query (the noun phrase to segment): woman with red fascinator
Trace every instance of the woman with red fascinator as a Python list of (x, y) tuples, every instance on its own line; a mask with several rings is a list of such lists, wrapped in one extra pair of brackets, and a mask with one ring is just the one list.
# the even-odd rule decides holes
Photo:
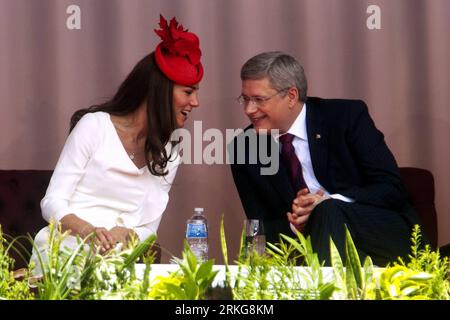
[[(176, 174), (180, 159), (170, 138), (175, 129), (182, 127), (193, 109), (199, 106), (198, 95), (199, 83), (203, 75), (198, 37), (194, 33), (188, 32), (174, 18), (168, 23), (161, 15), (160, 30), (154, 30), (162, 40), (154, 51), (139, 61), (120, 86), (117, 92), (108, 102), (75, 112), (71, 119), (70, 132), (60, 156), (41, 206), (43, 217), (61, 224), (62, 230), (71, 232), (62, 245), (74, 248), (77, 244), (76, 236), (84, 238), (95, 233), (94, 243), (102, 253), (109, 250), (119, 242), (126, 244), (132, 235), (137, 236), (141, 242), (157, 230), (169, 198), (168, 193)], [(46, 226), (35, 236), (35, 243), (41, 254), (45, 255), (49, 230)], [(35, 251), (32, 259), (37, 260)]]

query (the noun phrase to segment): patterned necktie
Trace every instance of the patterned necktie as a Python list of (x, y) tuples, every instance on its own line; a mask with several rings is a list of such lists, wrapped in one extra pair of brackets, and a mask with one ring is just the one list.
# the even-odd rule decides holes
[(302, 168), (300, 163), (295, 153), (294, 145), (293, 147), (292, 143), (293, 139), (294, 139), (294, 135), (288, 133), (283, 135), (279, 139), (282, 145), (281, 152), (282, 158), (289, 170), (290, 180), (296, 194), (300, 189), (307, 188), (307, 186), (304, 180), (302, 173)]

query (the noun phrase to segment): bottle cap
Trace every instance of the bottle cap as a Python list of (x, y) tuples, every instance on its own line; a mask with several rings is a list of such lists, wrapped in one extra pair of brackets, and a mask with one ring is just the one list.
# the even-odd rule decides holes
[(199, 213), (203, 213), (204, 209), (205, 208), (196, 208), (195, 207), (194, 212)]

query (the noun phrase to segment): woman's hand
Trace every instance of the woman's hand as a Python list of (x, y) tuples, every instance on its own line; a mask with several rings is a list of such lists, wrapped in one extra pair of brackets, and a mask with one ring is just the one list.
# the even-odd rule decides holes
[(116, 242), (110, 232), (105, 228), (99, 227), (95, 227), (88, 222), (78, 217), (74, 214), (70, 214), (63, 217), (60, 222), (61, 222), (62, 231), (69, 231), (71, 235), (75, 236), (77, 235), (81, 237), (82, 239), (86, 239), (89, 235), (94, 234), (94, 238), (93, 240), (96, 247), (98, 247), (101, 253), (104, 253), (111, 249), (115, 244)]
[(100, 253), (106, 253), (106, 252), (114, 247), (116, 242), (115, 241), (113, 236), (112, 233), (105, 228), (101, 227), (94, 227), (94, 231), (95, 235), (94, 242), (96, 246), (96, 247), (100, 249)]
[(130, 239), (132, 234), (134, 234), (134, 231), (125, 227), (115, 226), (117, 227), (113, 227), (110, 231), (110, 233), (113, 238), (114, 243), (116, 243), (120, 242), (126, 245)]
[(105, 253), (109, 250), (113, 248), (116, 242), (110, 231), (105, 228), (101, 227), (95, 227), (91, 224), (87, 224), (82, 230), (80, 236), (85, 240), (89, 235), (93, 234), (93, 239), (90, 240), (94, 242), (95, 246), (100, 249), (100, 253)]

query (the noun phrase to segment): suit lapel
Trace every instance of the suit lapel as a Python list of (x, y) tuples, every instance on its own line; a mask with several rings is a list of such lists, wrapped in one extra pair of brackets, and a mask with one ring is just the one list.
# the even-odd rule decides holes
[[(326, 174), (327, 170), (328, 148), (328, 130), (321, 117), (318, 111), (318, 106), (313, 101), (307, 100), (306, 121), (309, 149), (314, 173), (318, 181), (323, 187), (327, 188), (327, 179)], [(279, 165), (279, 169), (276, 174), (266, 176), (268, 181), (271, 183), (285, 202), (290, 205), (295, 196), (295, 193), (290, 183), (287, 169), (280, 157)], [(258, 160), (256, 165), (251, 167), (259, 171), (253, 173), (259, 176), (262, 165)], [(273, 139), (269, 134), (268, 136), (267, 143), (274, 143), (269, 139)]]
[(287, 204), (291, 205), (293, 200), (295, 196), (295, 193), (291, 184), (289, 180), (289, 177), (287, 169), (283, 163), (280, 158), (279, 168), (278, 172), (274, 175), (268, 176), (270, 181), (274, 187), (278, 192), (283, 199)]
[(318, 111), (318, 106), (313, 102), (308, 99), (306, 113), (306, 123), (311, 160), (314, 173), (318, 181), (323, 187), (327, 188), (328, 187), (323, 183), (327, 181), (326, 172), (327, 174), (328, 149), (328, 128), (324, 125), (321, 117)]
[(267, 177), (267, 179), (278, 192), (280, 196), (289, 206), (291, 205), (295, 195), (293, 188), (289, 180), (289, 177), (287, 169), (281, 159), (279, 151), (279, 144), (275, 142), (275, 141), (271, 135), (267, 135), (267, 140), (263, 139), (269, 146), (265, 149), (270, 151), (270, 144), (274, 144), (277, 146), (276, 150), (279, 157), (279, 168), (275, 175), (260, 176), (262, 166), (258, 158), (258, 163), (254, 168), (259, 171), (254, 173), (264, 179)]

